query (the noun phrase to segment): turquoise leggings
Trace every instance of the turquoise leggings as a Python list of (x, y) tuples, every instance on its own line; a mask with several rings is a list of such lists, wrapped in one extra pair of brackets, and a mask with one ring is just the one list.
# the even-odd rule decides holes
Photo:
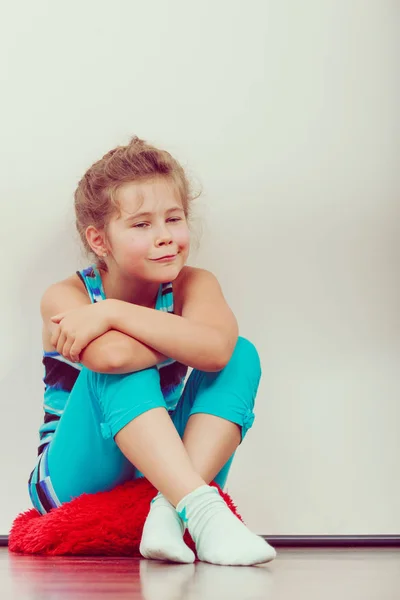
[[(100, 374), (83, 368), (71, 392), (53, 439), (44, 451), (33, 473), (29, 486), (29, 491), (33, 505), (42, 513), (83, 494), (109, 490), (128, 480), (144, 476), (124, 456), (114, 441), (115, 435), (132, 420), (149, 410), (166, 405), (161, 389), (158, 369), (154, 367), (142, 371), (121, 375)], [(246, 339), (239, 337), (231, 359), (224, 369), (218, 372), (204, 372), (194, 369), (189, 377), (177, 406), (170, 416), (181, 438), (191, 415), (199, 413), (214, 415), (235, 423), (241, 427), (242, 440), (254, 421), (253, 407), (261, 375), (260, 361), (256, 348)], [(224, 488), (234, 453), (213, 480)]]

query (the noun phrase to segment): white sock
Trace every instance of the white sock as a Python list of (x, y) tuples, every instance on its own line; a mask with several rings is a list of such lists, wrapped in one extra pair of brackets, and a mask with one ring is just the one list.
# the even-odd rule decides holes
[(183, 535), (185, 527), (183, 523), (172, 504), (160, 493), (151, 501), (150, 511), (144, 525), (140, 546), (140, 553), (144, 558), (169, 561), (181, 563), (193, 563), (195, 559), (195, 555), (183, 540)]
[(176, 510), (187, 526), (196, 546), (198, 558), (203, 561), (215, 564), (245, 566), (260, 564), (273, 560), (276, 556), (276, 551), (264, 539), (250, 531), (231, 511), (215, 487), (204, 485), (187, 495), (178, 503)]

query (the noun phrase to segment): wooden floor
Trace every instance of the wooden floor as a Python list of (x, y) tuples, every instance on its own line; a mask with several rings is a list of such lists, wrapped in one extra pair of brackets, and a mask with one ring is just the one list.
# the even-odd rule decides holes
[(13, 555), (6, 548), (0, 548), (0, 600), (72, 600), (109, 598), (113, 600), (131, 599), (162, 600), (259, 600), (373, 600), (400, 600), (400, 550), (395, 549), (387, 550), (298, 550), (282, 549), (274, 562), (262, 567), (221, 567), (200, 562), (193, 565), (175, 565), (143, 560), (120, 558), (73, 558), (61, 557), (51, 558)]

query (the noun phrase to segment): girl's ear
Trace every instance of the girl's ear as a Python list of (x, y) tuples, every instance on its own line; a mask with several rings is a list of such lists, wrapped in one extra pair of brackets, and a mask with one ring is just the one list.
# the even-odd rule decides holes
[(101, 232), (93, 226), (88, 226), (85, 232), (86, 238), (88, 243), (92, 250), (97, 256), (102, 257), (107, 255), (106, 245), (105, 240), (105, 236), (104, 232)]

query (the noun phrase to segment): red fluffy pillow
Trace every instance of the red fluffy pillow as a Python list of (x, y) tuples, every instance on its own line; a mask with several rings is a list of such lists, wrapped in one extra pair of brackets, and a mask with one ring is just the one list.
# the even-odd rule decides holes
[[(143, 525), (148, 514), (150, 502), (158, 491), (145, 479), (138, 479), (121, 485), (110, 491), (93, 494), (84, 494), (42, 516), (36, 509), (31, 509), (17, 516), (12, 526), (9, 537), (9, 549), (13, 552), (48, 555), (87, 555), (140, 557), (139, 547)], [(234, 513), (241, 519), (229, 495), (221, 491), (217, 484), (213, 483)], [(185, 542), (195, 551), (194, 544), (188, 532), (185, 532)]]

